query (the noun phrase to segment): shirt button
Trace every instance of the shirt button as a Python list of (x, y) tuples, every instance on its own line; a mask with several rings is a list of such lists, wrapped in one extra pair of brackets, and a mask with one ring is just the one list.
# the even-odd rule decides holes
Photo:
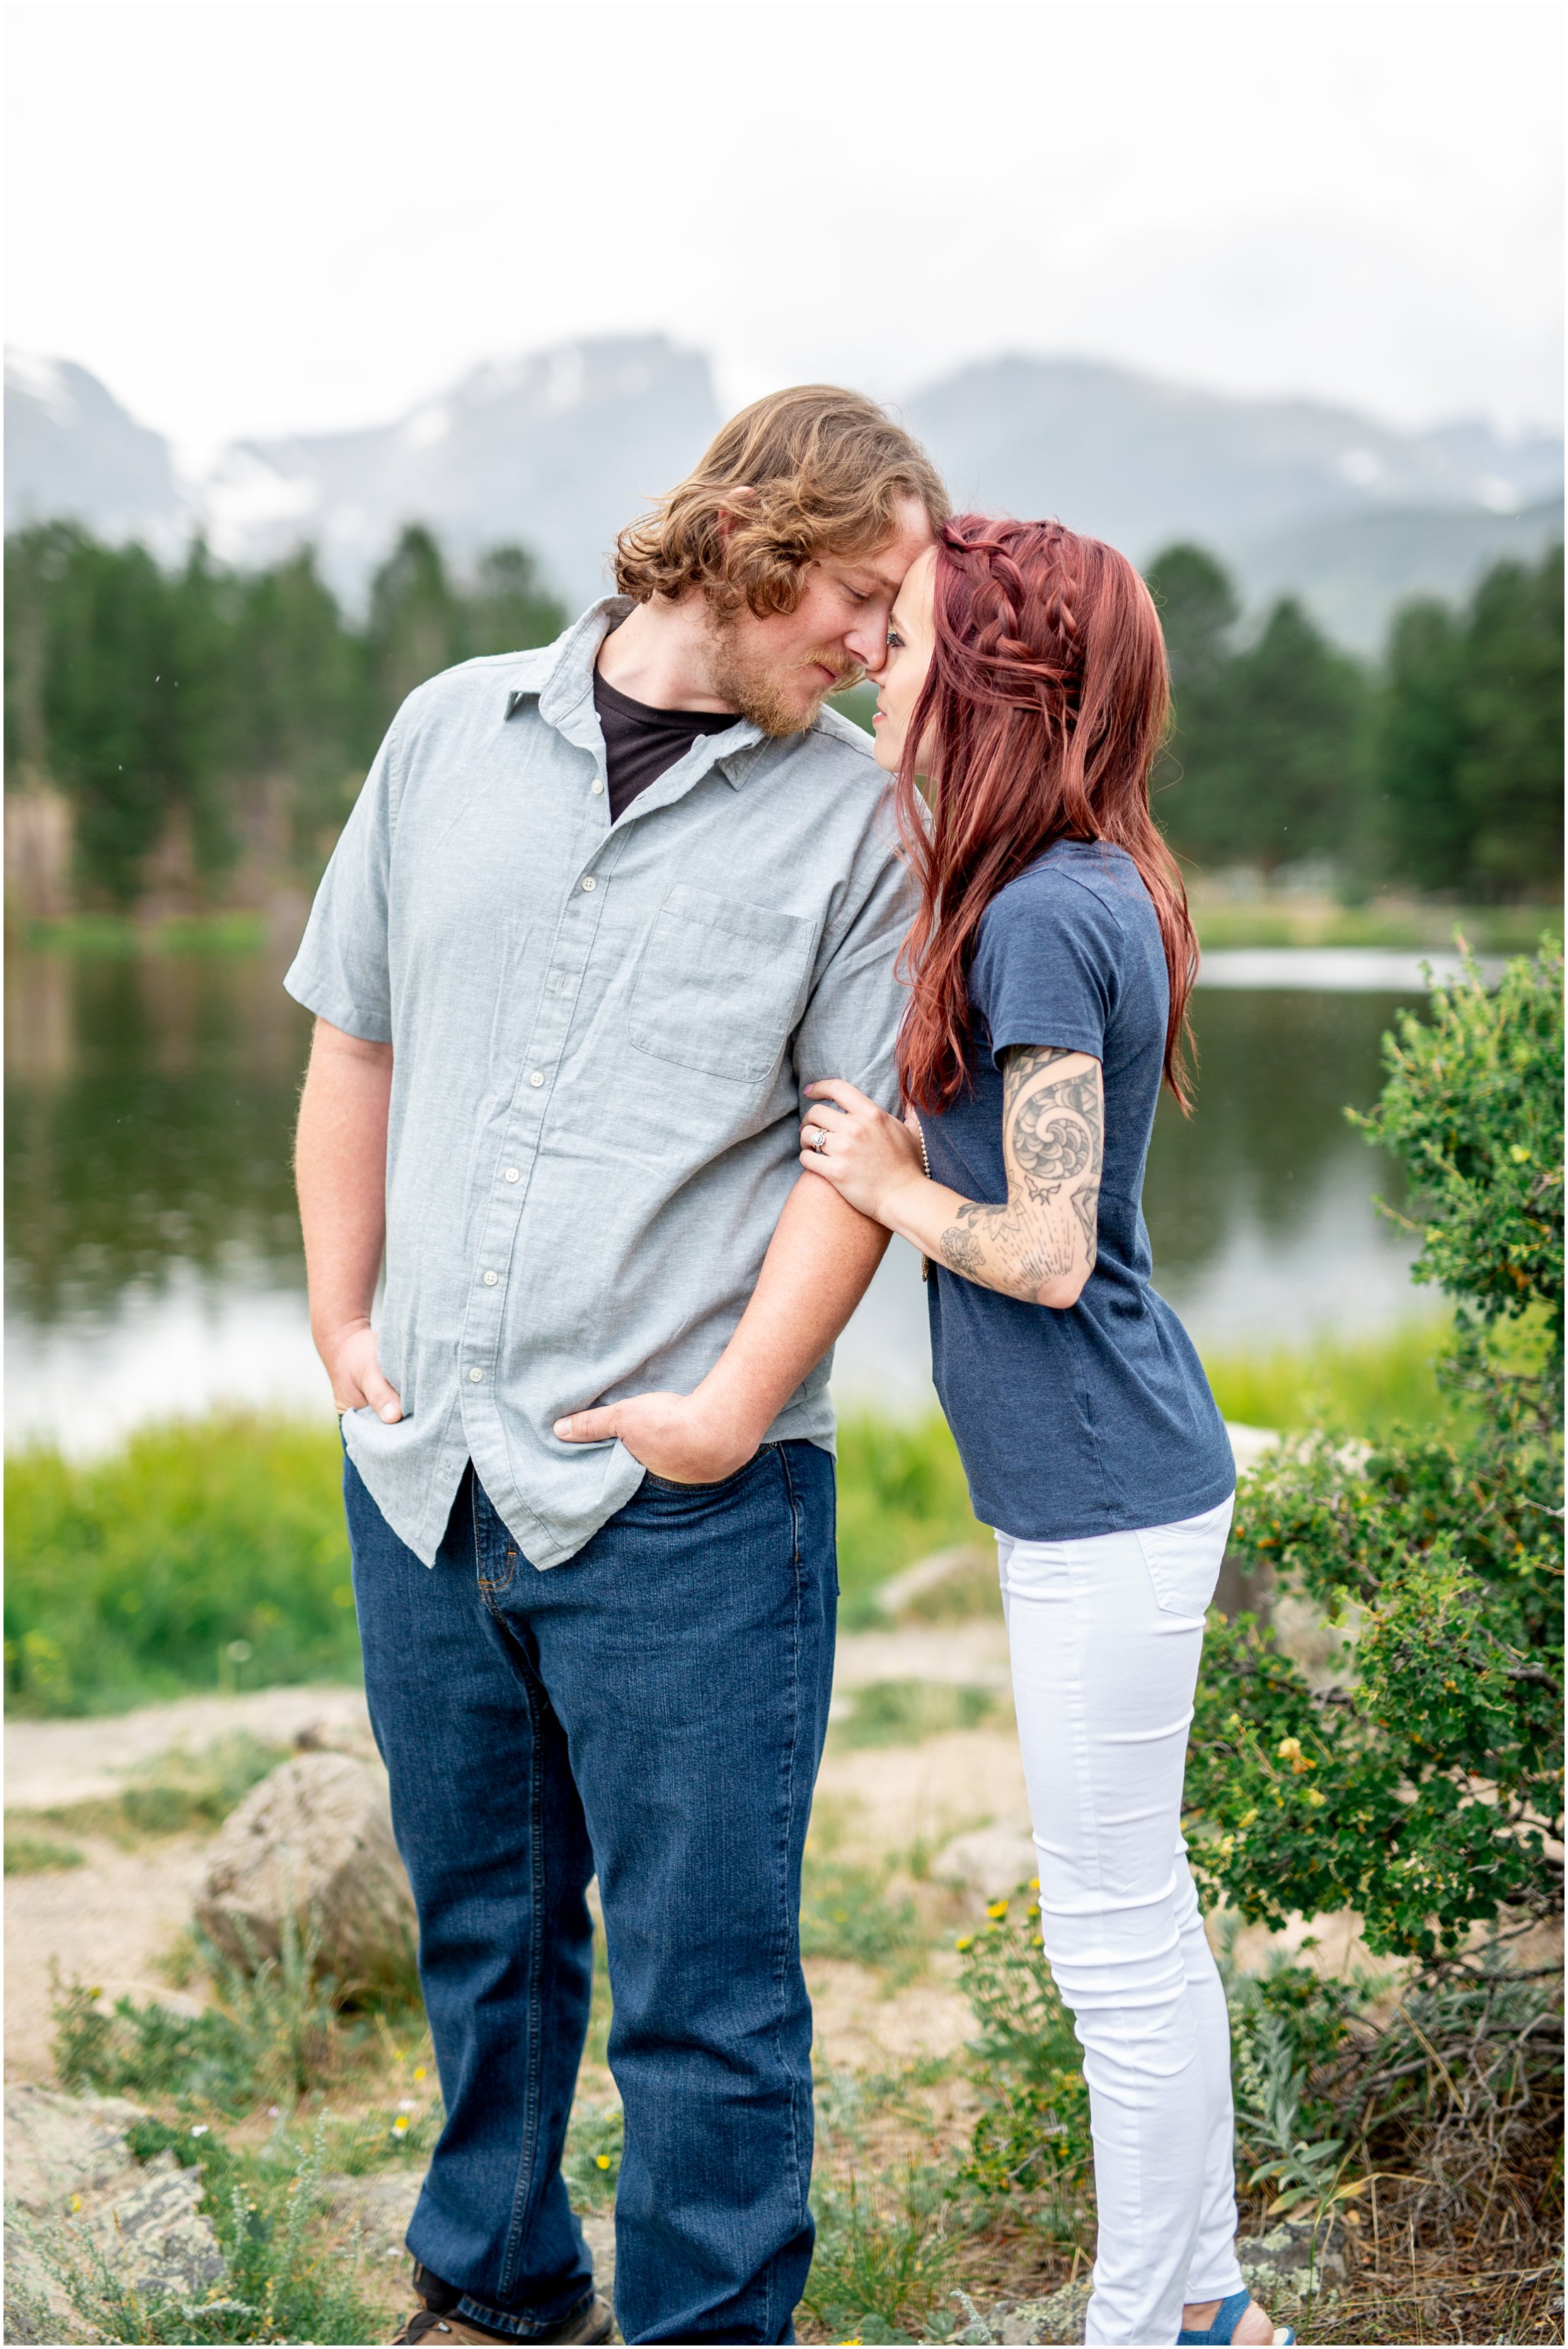
[(542, 1087), (545, 1081), (543, 1071), (536, 1070), (530, 1074), (529, 1082), (531, 1087), (536, 1088)]
[(596, 776), (592, 782), (591, 787), (592, 794), (595, 796), (603, 795), (604, 791), (604, 782)]
[(468, 1377), (470, 1382), (478, 1383), (482, 1381), (484, 1375), (482, 1369), (476, 1367), (470, 1369), (468, 1373)]
[(520, 1170), (514, 1167), (510, 1167), (504, 1170), (503, 1179), (508, 1183), (516, 1183), (520, 1178)]
[(487, 1287), (498, 1285), (499, 1276), (494, 1270), (487, 1270), (482, 1275), (483, 1283)]
[(592, 893), (596, 887), (596, 878), (591, 874), (583, 877), (581, 885), (583, 890), (587, 893)]

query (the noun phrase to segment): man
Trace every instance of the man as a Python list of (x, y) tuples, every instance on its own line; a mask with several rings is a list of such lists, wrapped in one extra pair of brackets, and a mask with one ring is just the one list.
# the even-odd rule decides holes
[[(762, 400), (725, 427), (695, 473), (618, 543), (619, 586), (548, 649), (471, 662), (420, 688), (399, 712), (326, 872), (288, 988), (318, 1017), (297, 1142), (314, 1333), (344, 1416), (346, 1492), (369, 1702), (421, 1921), (421, 1971), (448, 2116), (408, 2235), (421, 2302), (399, 2340), (600, 2341), (609, 2327), (559, 2169), (592, 1988), (587, 1884), (598, 1873), (615, 2013), (608, 2049), (626, 2119), (617, 2205), (617, 2313), (629, 2342), (786, 2341), (811, 2257), (810, 2017), (797, 1951), (800, 1856), (830, 1697), (835, 1592), (830, 1354), (886, 1242), (823, 1184), (796, 1181), (803, 1086), (844, 1074), (892, 1106), (896, 950), (909, 910), (868, 743), (822, 698), (882, 659), (892, 595), (946, 506), (929, 460), (869, 401), (816, 386)], [(381, 1330), (369, 1318), (384, 1253)]]

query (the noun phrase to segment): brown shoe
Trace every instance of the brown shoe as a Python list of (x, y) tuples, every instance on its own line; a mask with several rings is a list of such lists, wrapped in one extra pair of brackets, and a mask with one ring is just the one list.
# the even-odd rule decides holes
[[(395, 2344), (427, 2344), (427, 2349), (450, 2349), (454, 2344), (495, 2344), (499, 2335), (469, 2323), (454, 2313), (443, 2313), (424, 2303), (410, 2315), (393, 2340)], [(607, 2341), (613, 2329), (613, 2314), (607, 2304), (595, 2296), (559, 2324), (544, 2332), (519, 2337), (519, 2349), (531, 2349), (532, 2344), (601, 2344)]]

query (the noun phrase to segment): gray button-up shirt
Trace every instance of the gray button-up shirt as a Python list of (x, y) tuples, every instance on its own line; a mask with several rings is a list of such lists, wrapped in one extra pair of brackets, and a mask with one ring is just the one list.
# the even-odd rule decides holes
[[(599, 643), (627, 604), (608, 599), (547, 648), (470, 662), (421, 687), (399, 711), (335, 851), (285, 986), (302, 1004), (342, 1030), (394, 1046), (380, 1361), (406, 1414), (390, 1426), (366, 1408), (345, 1416), (347, 1451), (396, 1533), (431, 1563), (468, 1458), (529, 1560), (542, 1568), (568, 1560), (634, 1492), (645, 1471), (620, 1444), (572, 1447), (551, 1433), (560, 1413), (653, 1389), (688, 1391), (712, 1368), (738, 1322), (793, 1182), (803, 1085), (844, 1076), (892, 1108), (893, 1042), (902, 1000), (892, 965), (911, 913), (883, 784), (865, 735), (829, 710), (802, 736), (769, 741), (748, 721), (702, 738), (612, 825), (592, 680)], [(828, 1356), (801, 1384), (768, 1433), (833, 1444)]]

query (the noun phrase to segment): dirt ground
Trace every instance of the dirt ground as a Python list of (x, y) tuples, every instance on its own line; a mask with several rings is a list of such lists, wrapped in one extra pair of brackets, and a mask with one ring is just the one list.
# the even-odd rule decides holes
[[(813, 1818), (812, 1847), (916, 1913), (914, 1943), (903, 1958), (810, 1957), (820, 2084), (819, 2189), (960, 2166), (978, 2107), (962, 2056), (975, 2023), (959, 1986), (954, 1939), (977, 1920), (987, 1899), (1026, 1878), (1030, 1849), (1023, 1775), (1008, 1703), (1005, 1635), (1000, 1620), (985, 1619), (848, 1634), (840, 1642), (833, 1718)], [(238, 1731), (283, 1750), (315, 1730), (334, 1742), (364, 1736), (365, 1703), (358, 1690), (311, 1688), (191, 1700), (108, 1719), (6, 1724), (6, 1819), (11, 1835), (68, 1839), (83, 1863), (7, 1878), (4, 2062), (7, 2081), (51, 2082), (51, 1973), (84, 1980), (104, 1993), (188, 2008), (191, 1993), (172, 1988), (165, 1961), (190, 1922), (208, 1837), (186, 1832), (127, 1842), (40, 1819), (46, 1811), (110, 1798), (170, 1752), (195, 1754)], [(375, 2306), (396, 2310), (406, 2273), (400, 2238), (418, 2188), (418, 2168), (337, 2179), (325, 2223)], [(851, 1725), (861, 1692), (889, 1687), (936, 1690), (951, 1713), (957, 1690), (985, 1716), (976, 1727), (858, 1744)], [(1002, 2228), (974, 2242), (972, 2286), (982, 2300), (1024, 2299), (1070, 2282), (1062, 2258), (1043, 2260), (1038, 2235)], [(414, 2078), (434, 2082), (428, 2045), (392, 2052), (384, 2075), (360, 2077), (339, 2117), (393, 2111)], [(1314, 1963), (1326, 1971), (1366, 1960), (1351, 1917), (1312, 1920)], [(603, 2026), (591, 2035), (578, 2111), (613, 2111), (615, 2089), (603, 2061)], [(1237, 1957), (1255, 1967), (1272, 1941), (1297, 1945), (1310, 1928), (1301, 1920), (1283, 1937), (1252, 1930), (1237, 1938)], [(613, 2243), (607, 2187), (591, 2214), (598, 2267), (607, 2269)]]

